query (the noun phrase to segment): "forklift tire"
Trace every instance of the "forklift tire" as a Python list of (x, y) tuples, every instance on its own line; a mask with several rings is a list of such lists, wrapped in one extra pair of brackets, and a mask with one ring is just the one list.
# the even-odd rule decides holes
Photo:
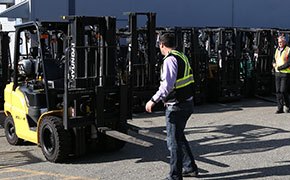
[(19, 138), (16, 133), (14, 121), (12, 117), (11, 116), (7, 116), (5, 119), (4, 123), (5, 135), (7, 140), (9, 144), (14, 145), (18, 145), (22, 144), (24, 140)]
[(56, 163), (65, 161), (68, 157), (71, 151), (72, 146), (70, 133), (64, 129), (61, 118), (53, 116), (46, 116), (41, 123), (39, 130), (40, 138), (40, 145), (43, 153), (46, 159), (51, 162), (55, 162)]

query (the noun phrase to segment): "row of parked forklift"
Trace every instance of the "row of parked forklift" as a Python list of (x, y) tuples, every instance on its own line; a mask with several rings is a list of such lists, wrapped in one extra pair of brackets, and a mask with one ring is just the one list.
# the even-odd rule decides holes
[(175, 33), (176, 37), (177, 49), (183, 52), (188, 56), (194, 71), (195, 85), (195, 103), (202, 103), (206, 101), (230, 101), (239, 99), (243, 96), (252, 96), (256, 94), (265, 95), (271, 94), (273, 85), (272, 62), (275, 45), (275, 38), (282, 33), (287, 35), (288, 31), (253, 29), (217, 28), (188, 28), (176, 27), (172, 28), (156, 27), (156, 13), (129, 13), (128, 26), (121, 28), (116, 27), (117, 20), (113, 17), (64, 17), (65, 21), (57, 22), (29, 22), (16, 26), (14, 58), (12, 63), (9, 52), (9, 37), (7, 32), (1, 32), (0, 36), (1, 82), (0, 104), (4, 110), (5, 116), (3, 120), (6, 138), (10, 144), (15, 145), (28, 141), (39, 145), (46, 159), (52, 162), (64, 162), (68, 157), (82, 155), (93, 145), (103, 151), (110, 151), (117, 150), (123, 147), (125, 142), (130, 142), (148, 147), (152, 144), (133, 137), (126, 134), (129, 129), (140, 132), (138, 127), (131, 126), (126, 121), (132, 117), (132, 112), (139, 112), (144, 110), (145, 103), (157, 89), (159, 85), (159, 72), (162, 61), (162, 57), (158, 48), (158, 35), (167, 32)]

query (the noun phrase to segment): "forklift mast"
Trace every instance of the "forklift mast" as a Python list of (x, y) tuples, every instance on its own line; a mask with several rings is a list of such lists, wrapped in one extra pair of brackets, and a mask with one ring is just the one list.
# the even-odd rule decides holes
[(255, 82), (255, 94), (258, 95), (270, 95), (273, 91), (273, 86), (274, 78), (272, 70), (273, 68), (272, 66), (275, 48), (274, 47), (274, 40), (273, 36), (274, 30), (266, 29), (262, 29), (264, 30), (257, 30), (257, 31), (254, 43), (257, 48), (255, 50), (254, 62), (255, 62), (254, 70)]
[[(64, 108), (63, 123), (65, 128), (79, 127), (91, 124), (95, 124), (99, 127), (107, 126), (114, 129), (113, 124), (116, 123), (125, 123), (129, 115), (128, 112), (128, 89), (127, 84), (121, 84), (118, 80), (116, 70), (116, 20), (112, 17), (69, 17), (68, 38), (67, 36), (68, 46), (66, 53), (65, 67), (64, 102)], [(115, 118), (121, 118), (117, 120), (117, 122)]]
[(204, 30), (206, 42), (205, 46), (209, 56), (209, 63), (208, 86), (208, 93), (207, 93), (209, 101), (216, 100), (224, 102), (227, 101), (240, 100), (240, 79), (239, 75), (240, 71), (239, 66), (239, 59), (236, 58), (237, 49), (236, 42), (236, 29), (218, 28), (209, 28)]
[[(130, 13), (129, 18), (129, 30), (131, 34), (131, 61), (130, 63), (132, 67), (130, 69), (134, 72), (130, 72), (134, 75), (132, 77), (133, 87), (138, 88), (146, 88), (144, 89), (150, 88), (158, 83), (158, 81), (153, 74), (155, 73), (154, 68), (156, 64), (156, 31), (155, 33), (156, 25), (156, 13)], [(145, 27), (141, 28), (137, 26), (139, 25), (138, 17), (140, 18), (142, 16), (146, 16), (146, 22)]]
[(221, 94), (222, 98), (227, 99), (231, 99), (235, 100), (240, 99), (240, 67), (240, 59), (236, 58), (237, 57), (236, 34), (236, 29), (223, 29), (222, 32), (221, 52), (222, 59), (220, 71), (221, 70), (220, 74), (221, 76)]
[(254, 76), (253, 78), (254, 72), (254, 63), (255, 65), (254, 58), (254, 52), (256, 48), (254, 44), (255, 37), (257, 32), (253, 29), (238, 29), (237, 32), (237, 42), (236, 40), (237, 52), (236, 56), (240, 61), (240, 72), (241, 90), (241, 94), (246, 97), (253, 97), (255, 93), (254, 88), (255, 84), (254, 83)]
[(130, 97), (132, 97), (132, 103), (131, 107), (133, 112), (140, 112), (144, 111), (145, 104), (151, 97), (157, 89), (159, 84), (158, 69), (156, 53), (156, 14), (148, 12), (149, 13), (129, 13), (128, 28), (118, 29), (118, 41), (120, 41), (120, 38), (126, 38), (125, 45), (119, 48), (118, 55), (118, 59), (127, 62), (119, 62), (120, 65), (125, 64), (125, 66), (118, 68), (127, 70), (122, 70), (127, 77), (126, 80), (130, 85)]
[(9, 71), (11, 63), (10, 57), (10, 53), (9, 44), (10, 39), (8, 35), (8, 32), (0, 32), (0, 110), (3, 110), (4, 100), (4, 89), (6, 84), (7, 84), (9, 77)]

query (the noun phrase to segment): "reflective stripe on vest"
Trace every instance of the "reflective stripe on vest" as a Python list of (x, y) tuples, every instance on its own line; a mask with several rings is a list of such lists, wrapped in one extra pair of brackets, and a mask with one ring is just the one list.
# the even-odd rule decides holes
[(194, 79), (192, 74), (189, 75), (180, 79), (176, 80), (175, 87), (176, 89), (184, 87), (190, 84), (190, 83), (194, 83)]
[(190, 84), (190, 83), (194, 83), (194, 80), (193, 75), (194, 74), (190, 73), (191, 67), (189, 63), (188, 59), (184, 54), (179, 52), (175, 50), (172, 50), (170, 53), (179, 57), (184, 61), (185, 65), (184, 75), (183, 77), (176, 80), (175, 85), (175, 89), (178, 89), (186, 86)]
[[(277, 66), (281, 66), (287, 62), (288, 61), (289, 51), (289, 47), (287, 46), (283, 49), (282, 54), (278, 49), (277, 47), (275, 54), (275, 58)], [(289, 68), (278, 71), (279, 72), (286, 73), (290, 73), (290, 66)]]

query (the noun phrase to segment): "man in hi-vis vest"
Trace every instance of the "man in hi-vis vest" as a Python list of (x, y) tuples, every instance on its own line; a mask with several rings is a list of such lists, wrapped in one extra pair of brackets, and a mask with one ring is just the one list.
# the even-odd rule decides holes
[(181, 180), (185, 177), (194, 176), (198, 176), (198, 168), (196, 164), (189, 145), (184, 133), (184, 131), (187, 121), (192, 114), (193, 106), (193, 85), (194, 81), (193, 77), (193, 73), (187, 57), (182, 53), (175, 50), (175, 36), (171, 33), (165, 33), (159, 37), (159, 47), (161, 52), (164, 56), (163, 63), (161, 70), (161, 80), (159, 89), (151, 99), (147, 103), (145, 108), (147, 112), (151, 112), (153, 106), (158, 102), (162, 100), (166, 108), (165, 116), (166, 120), (167, 142), (167, 146), (170, 152), (170, 172), (166, 180)]
[(290, 49), (286, 44), (286, 40), (284, 36), (279, 36), (278, 39), (278, 48), (276, 49), (275, 56), (275, 61), (273, 64), (273, 66), (275, 70), (275, 80), (276, 90), (277, 104), (278, 108), (275, 114), (284, 113), (283, 107), (285, 104), (286, 108), (286, 112), (290, 113), (289, 104), (289, 99), (287, 89), (287, 87), (290, 75), (290, 68), (289, 53)]

